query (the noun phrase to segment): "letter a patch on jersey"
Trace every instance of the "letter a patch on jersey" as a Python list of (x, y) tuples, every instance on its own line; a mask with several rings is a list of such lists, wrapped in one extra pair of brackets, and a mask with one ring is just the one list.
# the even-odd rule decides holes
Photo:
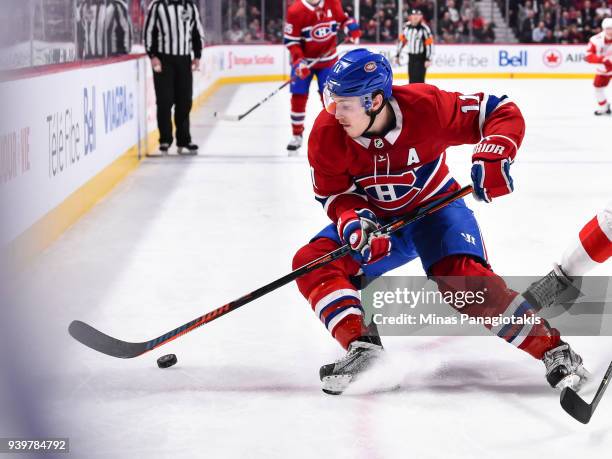
[(408, 155), (407, 165), (409, 166), (416, 163), (419, 163), (420, 161), (419, 157), (415, 148), (410, 148)]

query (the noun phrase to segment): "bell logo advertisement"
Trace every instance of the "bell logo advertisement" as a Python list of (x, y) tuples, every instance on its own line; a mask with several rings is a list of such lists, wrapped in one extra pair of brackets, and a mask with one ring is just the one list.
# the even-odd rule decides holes
[(524, 50), (515, 51), (499, 50), (498, 65), (501, 67), (528, 67), (528, 52)]
[(85, 155), (94, 151), (96, 147), (96, 90), (94, 85), (88, 93), (88, 88), (84, 88), (83, 102), (84, 124), (84, 141)]

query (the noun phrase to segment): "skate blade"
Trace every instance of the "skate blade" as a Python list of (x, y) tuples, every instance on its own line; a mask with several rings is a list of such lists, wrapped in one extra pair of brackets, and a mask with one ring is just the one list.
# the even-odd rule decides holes
[(576, 374), (569, 375), (561, 380), (557, 385), (555, 389), (563, 390), (564, 388), (568, 387), (577, 392), (584, 388), (592, 378), (591, 377), (591, 373), (583, 367), (579, 368)]
[(322, 379), (322, 390), (326, 393), (332, 395), (339, 395), (343, 393), (350, 384), (352, 380), (352, 375), (333, 375), (331, 376), (327, 376)]

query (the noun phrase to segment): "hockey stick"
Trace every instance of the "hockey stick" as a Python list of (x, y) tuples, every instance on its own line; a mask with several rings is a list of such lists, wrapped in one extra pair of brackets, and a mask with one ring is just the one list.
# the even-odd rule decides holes
[[(240, 121), (260, 106), (266, 102), (274, 96), (284, 88), (293, 82), (298, 77), (294, 76), (286, 81), (280, 86), (267, 96), (263, 99), (257, 103), (245, 112), (239, 115), (233, 115), (225, 114), (215, 111), (214, 113), (214, 117), (221, 120), (230, 121)], [(329, 56), (331, 52), (328, 52), (323, 55), (317, 58), (307, 65), (309, 69), (318, 63), (324, 58)], [(346, 40), (343, 40), (339, 45), (344, 44)]]
[[(216, 309), (151, 340), (137, 343), (123, 341), (110, 336), (81, 321), (76, 320), (71, 323), (68, 330), (72, 337), (86, 346), (105, 354), (119, 358), (131, 358), (136, 357), (161, 346), (252, 301), (289, 283), (301, 276), (325, 265), (346, 255), (350, 252), (350, 246), (346, 244), (274, 281)], [(404, 227), (429, 215), (472, 192), (471, 184), (459, 190), (446, 197), (428, 204), (414, 212), (384, 226), (379, 229), (376, 234), (390, 234)]]
[(560, 397), (560, 403), (564, 410), (575, 419), (584, 424), (587, 424), (590, 420), (606, 389), (612, 375), (612, 362), (611, 362), (595, 395), (593, 400), (590, 405), (582, 399), (571, 387), (565, 387), (562, 391)]

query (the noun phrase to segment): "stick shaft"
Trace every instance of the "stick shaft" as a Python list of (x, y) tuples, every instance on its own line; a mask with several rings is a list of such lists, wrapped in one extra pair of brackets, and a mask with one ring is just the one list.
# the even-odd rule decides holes
[[(76, 340), (89, 347), (102, 353), (119, 358), (131, 358), (136, 357), (161, 346), (205, 324), (213, 321), (267, 294), (289, 283), (303, 275), (347, 255), (351, 251), (348, 244), (342, 246), (331, 252), (235, 300), (215, 309), (156, 338), (147, 341), (135, 343), (119, 340), (103, 333), (86, 323), (76, 320), (69, 325), (69, 332)], [(411, 214), (407, 215), (380, 228), (375, 234), (390, 234), (433, 213), (451, 203), (471, 193), (473, 186), (467, 186), (449, 195), (428, 204)]]
[[(337, 249), (316, 259), (301, 267), (241, 297), (218, 308), (183, 326), (179, 327), (168, 334), (177, 333), (177, 335), (156, 345), (157, 347), (200, 326), (210, 322), (287, 284), (307, 273), (319, 268), (344, 256), (350, 252), (350, 246), (346, 244)], [(472, 193), (472, 186), (469, 185), (442, 199), (431, 203), (418, 210), (416, 214), (405, 216), (380, 228), (376, 233), (380, 234), (390, 234), (406, 226), (431, 214), (453, 202)], [(182, 330), (185, 325), (186, 329)]]

